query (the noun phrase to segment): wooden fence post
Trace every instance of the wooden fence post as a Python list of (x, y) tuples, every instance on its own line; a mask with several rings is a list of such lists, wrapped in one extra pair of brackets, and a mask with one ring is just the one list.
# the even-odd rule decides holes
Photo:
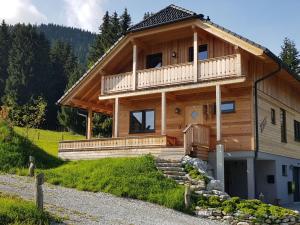
[(35, 198), (36, 206), (39, 210), (43, 210), (43, 190), (42, 186), (44, 182), (44, 174), (42, 173), (40, 174), (38, 174), (35, 179)]
[(191, 193), (190, 184), (187, 184), (185, 187), (184, 202), (185, 200), (185, 207), (187, 210), (190, 206), (191, 200)]
[(29, 163), (30, 161), (29, 168), (29, 176), (32, 177), (33, 177), (35, 172), (33, 171), (35, 170), (34, 157), (33, 156), (29, 156)]

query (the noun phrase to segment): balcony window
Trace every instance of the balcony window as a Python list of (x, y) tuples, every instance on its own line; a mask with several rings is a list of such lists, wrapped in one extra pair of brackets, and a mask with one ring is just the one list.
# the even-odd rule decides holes
[[(208, 59), (208, 47), (205, 43), (205, 45), (200, 45), (198, 48), (198, 60), (204, 60)], [(192, 62), (193, 60), (194, 53), (193, 52), (193, 47), (190, 47), (189, 50), (189, 62)]]
[(154, 110), (139, 110), (141, 111), (136, 111), (130, 112), (130, 133), (146, 133), (155, 132), (155, 114)]
[(157, 53), (155, 54), (147, 55), (146, 63), (146, 67), (147, 69), (152, 68), (158, 68), (162, 66), (162, 53)]

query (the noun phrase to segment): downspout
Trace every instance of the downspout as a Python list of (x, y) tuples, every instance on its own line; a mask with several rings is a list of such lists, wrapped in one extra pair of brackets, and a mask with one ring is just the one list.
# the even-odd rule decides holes
[(254, 190), (255, 198), (258, 198), (257, 187), (257, 161), (259, 149), (259, 135), (258, 112), (258, 84), (263, 81), (275, 75), (282, 70), (282, 62), (276, 60), (278, 67), (276, 70), (270, 73), (255, 81), (254, 88), (255, 107), (255, 134), (256, 132), (255, 139), (255, 144), (254, 163), (254, 183), (255, 185)]

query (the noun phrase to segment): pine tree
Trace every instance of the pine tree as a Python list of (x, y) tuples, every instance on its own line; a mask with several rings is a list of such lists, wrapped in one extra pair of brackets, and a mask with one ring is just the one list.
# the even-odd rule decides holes
[(49, 71), (49, 44), (42, 34), (38, 34), (33, 26), (29, 25), (27, 26), (19, 24), (13, 28), (12, 45), (9, 53), (8, 66), (8, 77), (5, 83), (4, 103), (8, 106), (19, 105), (23, 105), (30, 99), (38, 96), (42, 96), (46, 85), (45, 80)]
[(293, 73), (300, 75), (300, 57), (299, 52), (296, 47), (295, 42), (287, 38), (285, 38), (282, 46), (281, 47), (282, 50), (280, 54), (280, 57), (285, 64), (290, 68)]
[(8, 71), (7, 73), (8, 65), (8, 58), (9, 52), (11, 45), (11, 39), (9, 31), (7, 26), (4, 20), (3, 20), (1, 25), (0, 26), (0, 106), (1, 104), (1, 99), (4, 94), (5, 83), (8, 76)]
[(106, 40), (108, 44), (106, 47), (107, 47), (107, 50), (117, 41), (122, 34), (121, 26), (119, 17), (118, 16), (117, 12), (114, 12), (112, 16), (110, 17), (110, 21), (111, 25), (110, 26), (110, 32), (108, 34), (111, 36), (110, 39)]
[(126, 32), (130, 26), (131, 24), (131, 17), (128, 12), (127, 8), (125, 8), (123, 13), (120, 18), (121, 30), (122, 35), (125, 35), (126, 33)]

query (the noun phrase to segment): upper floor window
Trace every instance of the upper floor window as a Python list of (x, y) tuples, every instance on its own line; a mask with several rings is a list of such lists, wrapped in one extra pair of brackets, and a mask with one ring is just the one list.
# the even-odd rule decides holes
[(158, 68), (162, 66), (162, 53), (157, 53), (155, 54), (147, 55), (146, 62), (146, 67), (147, 69), (152, 68)]
[(284, 109), (280, 109), (280, 117), (281, 133), (281, 142), (286, 143), (287, 143), (287, 138), (286, 123), (286, 111)]
[(271, 108), (271, 123), (275, 125), (276, 123), (276, 114), (275, 109)]
[(155, 114), (154, 110), (139, 110), (141, 111), (136, 111), (130, 112), (130, 133), (141, 133), (154, 132), (155, 130)]
[[(208, 48), (207, 44), (203, 45), (200, 45), (198, 48), (198, 60), (203, 60), (208, 59)], [(194, 54), (193, 51), (193, 47), (190, 47), (189, 50), (189, 62), (192, 62), (194, 57), (193, 58)]]
[(296, 141), (300, 142), (300, 122), (295, 120), (294, 122), (294, 126), (295, 140)]

